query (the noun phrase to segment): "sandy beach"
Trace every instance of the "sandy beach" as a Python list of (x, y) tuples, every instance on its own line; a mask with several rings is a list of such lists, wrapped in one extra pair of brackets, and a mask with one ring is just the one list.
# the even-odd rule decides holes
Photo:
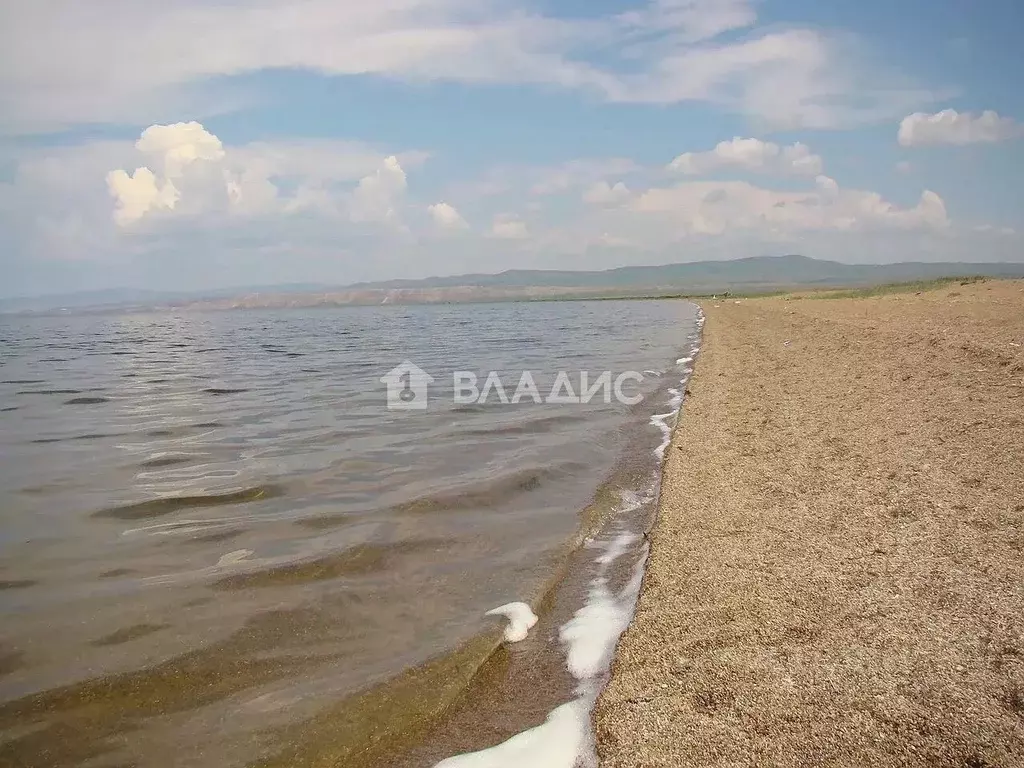
[(930, 290), (853, 298), (803, 296), (707, 301), (704, 345), (665, 467), (660, 516), (651, 534), (651, 555), (634, 622), (620, 641), (610, 682), (593, 713), (602, 766), (967, 766), (1024, 766), (1024, 280), (949, 283)]

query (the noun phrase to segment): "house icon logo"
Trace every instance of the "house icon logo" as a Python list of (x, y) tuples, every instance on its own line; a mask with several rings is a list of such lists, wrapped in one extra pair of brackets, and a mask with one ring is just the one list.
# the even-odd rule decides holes
[(433, 377), (410, 361), (406, 360), (379, 379), (387, 386), (387, 406), (389, 410), (425, 410), (427, 406), (428, 385), (434, 381)]

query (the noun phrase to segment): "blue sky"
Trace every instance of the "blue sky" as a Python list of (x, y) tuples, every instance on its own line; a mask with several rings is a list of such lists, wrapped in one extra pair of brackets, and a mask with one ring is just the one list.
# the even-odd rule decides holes
[(1014, 1), (821, 3), (808, 0), (649, 0), (645, 2), (506, 0), (379, 0), (371, 4), (318, 0), (184, 0), (172, 4), (146, 0), (51, 0), (3, 6), (0, 16), (0, 296), (114, 287), (194, 289), (294, 282), (334, 283), (521, 267), (588, 268), (795, 252), (847, 261), (1024, 261), (1024, 92), (1017, 83), (1024, 61), (1018, 38), (1024, 7)]

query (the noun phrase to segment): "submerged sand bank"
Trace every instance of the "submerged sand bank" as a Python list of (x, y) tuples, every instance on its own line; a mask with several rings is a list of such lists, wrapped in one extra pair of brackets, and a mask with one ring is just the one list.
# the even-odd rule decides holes
[(1024, 766), (1024, 281), (986, 282), (925, 292), (852, 299), (782, 298), (706, 303), (705, 344), (669, 455), (648, 568), (634, 623), (620, 641), (611, 681), (593, 715), (603, 767), (862, 765)]

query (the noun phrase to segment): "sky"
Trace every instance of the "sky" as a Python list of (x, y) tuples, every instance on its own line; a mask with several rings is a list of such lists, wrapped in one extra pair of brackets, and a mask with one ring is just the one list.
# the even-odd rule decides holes
[(852, 4), (799, 0), (209, 0), (37, 0), (0, 5), (0, 297), (120, 287), (181, 290), (303, 283), (344, 284), (368, 280), (528, 268), (586, 269), (793, 253), (854, 263), (908, 261), (1024, 261), (1024, 45), (1024, 5), (1017, 0), (860, 0)]

